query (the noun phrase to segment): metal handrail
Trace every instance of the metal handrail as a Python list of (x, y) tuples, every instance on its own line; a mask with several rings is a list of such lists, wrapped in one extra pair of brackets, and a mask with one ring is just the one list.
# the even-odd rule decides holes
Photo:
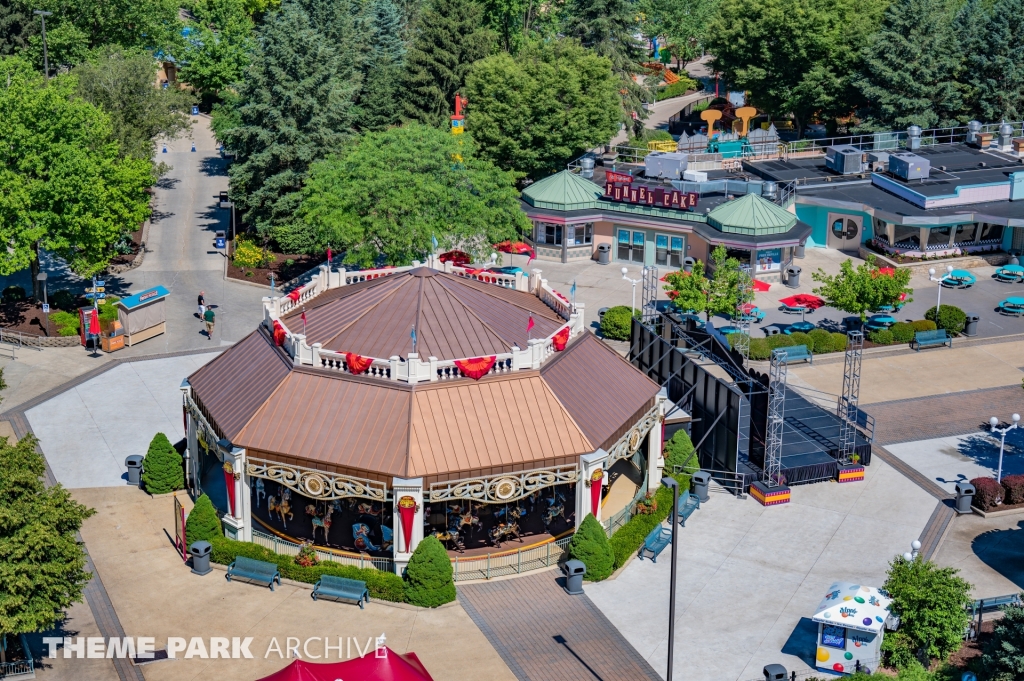
[(715, 469), (706, 469), (698, 466), (682, 465), (675, 465), (673, 468), (673, 473), (686, 473), (691, 475), (695, 472), (702, 471), (710, 474), (712, 478), (725, 491), (729, 491), (735, 494), (740, 499), (746, 498), (747, 491), (751, 482), (747, 478), (753, 477), (746, 473), (735, 471), (730, 471)]
[(572, 529), (559, 537), (551, 538), (543, 542), (519, 549), (466, 558), (456, 555), (453, 564), (453, 578), (455, 582), (462, 581), (484, 579), (522, 573), (545, 568), (560, 563), (567, 555), (573, 532)]
[[(374, 557), (327, 548), (313, 546), (318, 558), (319, 559), (366, 569), (376, 569), (380, 571), (394, 572), (394, 564), (391, 558)], [(302, 545), (252, 529), (253, 543), (269, 549), (278, 554), (289, 555), (297, 555)]]

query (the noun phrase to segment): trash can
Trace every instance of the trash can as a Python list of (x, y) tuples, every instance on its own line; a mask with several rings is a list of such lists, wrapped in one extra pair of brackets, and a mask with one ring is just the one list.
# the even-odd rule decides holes
[(711, 477), (709, 472), (699, 470), (692, 475), (693, 488), (693, 492), (698, 498), (701, 503), (708, 502), (708, 488)]
[(977, 313), (966, 313), (966, 322), (964, 331), (964, 335), (970, 337), (977, 336), (977, 328), (980, 317)]
[(763, 669), (763, 673), (766, 681), (787, 681), (788, 672), (784, 666), (777, 664), (768, 664)]
[(799, 281), (802, 270), (801, 266), (791, 265), (786, 268), (787, 279), (786, 282), (786, 286), (790, 288), (797, 288), (799, 285)]
[(683, 259), (683, 270), (686, 272), (691, 272), (696, 262), (694, 258), (688, 256)]
[(603, 308), (599, 308), (598, 312), (599, 318), (599, 323), (601, 323), (605, 314), (610, 308), (608, 307), (601, 307)]
[(220, 249), (226, 248), (226, 237), (224, 231), (217, 231), (215, 234), (215, 248)]
[(212, 571), (210, 564), (210, 556), (212, 549), (212, 545), (207, 541), (199, 541), (192, 543), (189, 549), (193, 562), (192, 573), (199, 575), (205, 575)]
[(973, 497), (975, 493), (975, 488), (972, 484), (962, 481), (956, 483), (955, 487), (956, 495), (956, 502), (955, 509), (958, 514), (967, 514), (971, 513), (971, 506)]
[(781, 332), (780, 326), (772, 325), (762, 327), (762, 330), (766, 337), (775, 335), (779, 335)]
[(798, 244), (795, 249), (794, 257), (798, 259), (804, 259), (805, 255), (805, 244)]
[(610, 254), (611, 248), (610, 244), (604, 243), (598, 244), (598, 260), (599, 264), (606, 265), (610, 263)]
[(566, 561), (563, 570), (566, 576), (566, 582), (565, 591), (571, 595), (579, 595), (584, 594), (582, 587), (583, 578), (586, 573), (586, 565), (581, 561), (573, 559)]
[(128, 482), (129, 485), (139, 486), (141, 481), (141, 476), (143, 469), (143, 455), (132, 455), (125, 458), (125, 464), (127, 468)]

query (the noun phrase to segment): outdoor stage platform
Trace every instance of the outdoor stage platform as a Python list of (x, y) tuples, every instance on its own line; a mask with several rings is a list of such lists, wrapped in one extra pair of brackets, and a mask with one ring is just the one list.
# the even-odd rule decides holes
[[(808, 483), (837, 478), (840, 445), (841, 421), (837, 415), (810, 401), (787, 385), (785, 402), (783, 436), (781, 452), (781, 471), (788, 485)], [(750, 459), (756, 466), (763, 468), (765, 434), (755, 427), (752, 433)], [(860, 456), (861, 465), (869, 465), (871, 458), (871, 442), (858, 427), (855, 452)], [(756, 414), (758, 406), (752, 405)], [(766, 410), (768, 399), (764, 399)]]

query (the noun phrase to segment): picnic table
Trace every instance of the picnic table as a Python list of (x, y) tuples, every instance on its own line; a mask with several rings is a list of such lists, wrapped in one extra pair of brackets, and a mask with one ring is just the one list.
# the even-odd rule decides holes
[(1006, 265), (997, 269), (995, 273), (995, 277), (997, 280), (1009, 283), (1016, 283), (1024, 279), (1024, 266), (1018, 265)]
[(897, 323), (897, 320), (893, 317), (889, 315), (880, 314), (878, 315), (874, 315), (866, 321), (865, 326), (869, 331), (887, 329)]
[(796, 332), (801, 332), (806, 333), (816, 328), (814, 323), (802, 321), (788, 325), (783, 331), (786, 335)]
[(976, 277), (970, 271), (959, 269), (954, 269), (949, 274), (942, 278), (942, 285), (955, 288), (967, 288), (976, 284)]
[(1008, 297), (999, 303), (999, 310), (1000, 314), (1019, 317), (1020, 316), (1024, 316), (1024, 297)]

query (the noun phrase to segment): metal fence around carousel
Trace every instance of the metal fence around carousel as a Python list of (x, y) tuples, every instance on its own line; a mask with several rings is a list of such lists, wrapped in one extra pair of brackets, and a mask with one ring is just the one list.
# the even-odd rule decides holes
[(506, 552), (493, 553), (475, 557), (463, 558), (456, 556), (453, 562), (454, 578), (456, 582), (461, 581), (485, 579), (523, 573), (556, 565), (567, 558), (568, 547), (572, 537), (572, 531), (560, 537), (550, 539), (541, 544)]
[[(368, 555), (344, 552), (314, 547), (318, 559), (322, 561), (330, 561), (335, 563), (368, 569), (375, 569), (387, 572), (394, 572), (394, 563), (391, 558), (373, 557)], [(302, 545), (254, 530), (252, 534), (252, 542), (282, 555), (298, 555)]]

